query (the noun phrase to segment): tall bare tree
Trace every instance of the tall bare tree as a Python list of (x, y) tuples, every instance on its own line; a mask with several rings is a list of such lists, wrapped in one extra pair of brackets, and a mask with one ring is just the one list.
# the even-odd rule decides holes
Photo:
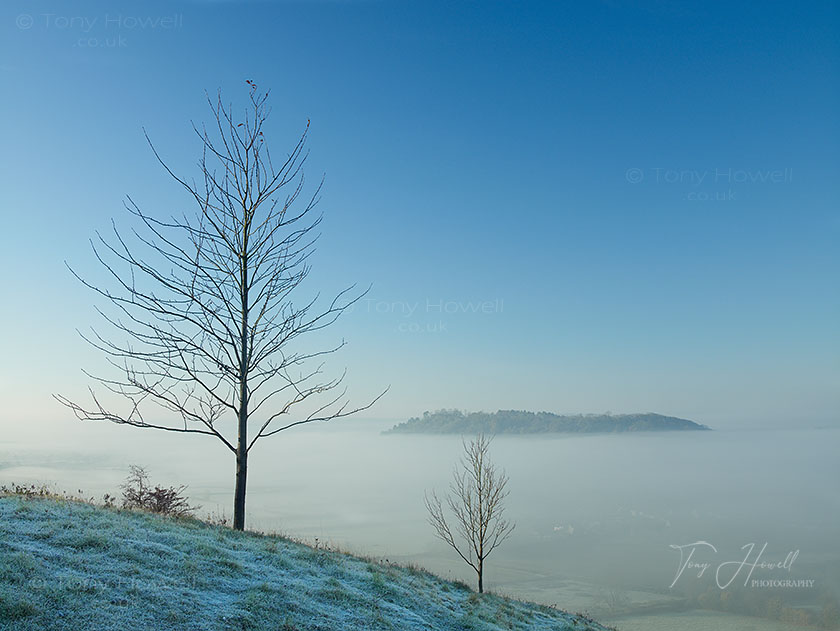
[(454, 516), (454, 528), (446, 519), (443, 503), (433, 491), (431, 497), (426, 496), (425, 501), (429, 516), (429, 522), (435, 530), (436, 535), (454, 549), (461, 558), (477, 573), (478, 591), (483, 594), (483, 580), (485, 560), (514, 530), (515, 525), (504, 518), (504, 500), (509, 493), (506, 489), (508, 477), (491, 462), (487, 454), (492, 440), (481, 434), (468, 443), (464, 442), (464, 455), (455, 470), (446, 503)]
[[(309, 198), (303, 198), (305, 147), (309, 122), (290, 154), (274, 163), (264, 136), (269, 92), (262, 93), (249, 81), (249, 103), (242, 118), (235, 117), (231, 106), (207, 97), (214, 119), (211, 127), (192, 125), (202, 144), (199, 183), (174, 174), (145, 135), (156, 158), (171, 177), (185, 189), (194, 202), (193, 212), (162, 220), (145, 213), (129, 196), (124, 206), (138, 221), (139, 230), (132, 230), (132, 246), (112, 221), (113, 235), (108, 241), (98, 233), (91, 246), (114, 286), (109, 289), (74, 275), (116, 309), (99, 311), (113, 331), (105, 336), (96, 331), (82, 337), (105, 354), (117, 375), (87, 375), (118, 397), (106, 403), (90, 388), (92, 403), (82, 406), (59, 394), (55, 397), (83, 420), (104, 420), (137, 427), (217, 437), (235, 456), (234, 529), (244, 529), (248, 455), (257, 440), (305, 423), (337, 419), (370, 407), (384, 392), (360, 408), (348, 405), (343, 375), (329, 379), (323, 376), (323, 358), (345, 344), (305, 351), (297, 338), (328, 326), (363, 295), (349, 286), (322, 307), (316, 306), (318, 295), (301, 301), (298, 289), (309, 274), (316, 229), (323, 216), (314, 214), (323, 179)], [(160, 420), (161, 408), (169, 420)], [(157, 406), (154, 417), (147, 408)]]

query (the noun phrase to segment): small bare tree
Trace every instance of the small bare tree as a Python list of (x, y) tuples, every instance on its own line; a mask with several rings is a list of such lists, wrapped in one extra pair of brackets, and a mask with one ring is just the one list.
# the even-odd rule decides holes
[[(435, 530), (436, 535), (454, 549), (457, 553), (477, 574), (478, 592), (483, 594), (483, 579), (485, 560), (513, 531), (515, 524), (503, 518), (504, 500), (508, 494), (506, 487), (508, 479), (503, 471), (498, 471), (487, 455), (492, 440), (481, 434), (468, 443), (464, 442), (464, 455), (454, 472), (454, 477), (446, 503), (454, 516), (454, 532), (445, 516), (443, 503), (433, 491), (430, 497), (426, 494), (425, 501), (429, 516), (429, 522)], [(461, 541), (456, 540), (456, 533)]]
[[(126, 404), (121, 411), (91, 391), (92, 403), (85, 407), (59, 394), (55, 397), (83, 420), (104, 420), (136, 427), (214, 436), (235, 455), (234, 529), (244, 530), (248, 455), (257, 440), (305, 423), (337, 419), (370, 407), (384, 392), (364, 406), (349, 408), (342, 385), (344, 376), (324, 379), (320, 358), (341, 348), (344, 342), (330, 348), (307, 349), (297, 346), (300, 336), (327, 327), (365, 293), (353, 295), (353, 286), (345, 289), (323, 307), (316, 307), (317, 296), (300, 299), (299, 288), (310, 272), (309, 260), (321, 218), (313, 215), (321, 185), (308, 199), (302, 200), (306, 130), (285, 158), (273, 162), (264, 134), (269, 92), (259, 93), (256, 85), (248, 80), (250, 101), (241, 119), (220, 98), (208, 100), (214, 119), (211, 127), (193, 126), (202, 144), (198, 182), (175, 175), (148, 140), (155, 157), (195, 204), (195, 211), (168, 220), (153, 217), (128, 198), (126, 208), (140, 223), (132, 245), (114, 225), (110, 242), (98, 234), (92, 249), (115, 287), (109, 289), (75, 276), (114, 307), (112, 312), (99, 311), (115, 333), (105, 337), (96, 331), (84, 338), (103, 353), (116, 371), (116, 376), (88, 375)], [(161, 419), (161, 408), (171, 418)]]

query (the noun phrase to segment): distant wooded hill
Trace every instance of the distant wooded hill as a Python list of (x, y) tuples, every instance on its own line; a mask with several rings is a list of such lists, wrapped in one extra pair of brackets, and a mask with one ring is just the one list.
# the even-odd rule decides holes
[(521, 434), (532, 433), (610, 433), (652, 431), (686, 431), (709, 430), (707, 426), (685, 419), (652, 413), (622, 414), (618, 415), (606, 414), (561, 415), (545, 412), (533, 412), (513, 410), (500, 410), (494, 413), (480, 412), (465, 413), (459, 410), (441, 410), (434, 412), (424, 412), (423, 417), (415, 417), (396, 425), (384, 433), (434, 433), (438, 434), (455, 433)]

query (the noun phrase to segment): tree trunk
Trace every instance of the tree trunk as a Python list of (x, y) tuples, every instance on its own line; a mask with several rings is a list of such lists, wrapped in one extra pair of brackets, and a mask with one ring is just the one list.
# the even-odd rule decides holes
[(234, 514), (233, 529), (238, 530), (244, 530), (245, 522), (245, 508), (247, 473), (247, 463), (248, 455), (247, 432), (248, 414), (247, 383), (243, 377), (240, 386), (240, 405), (238, 423), (238, 438), (236, 456), (236, 482), (234, 500)]
[(478, 576), (478, 592), (483, 594), (483, 564), (480, 560), (479, 565), (477, 572)]
[(246, 369), (247, 355), (247, 315), (243, 315), (242, 330), (242, 361), (240, 381), (240, 405), (238, 419), (238, 438), (236, 454), (236, 483), (234, 501), (234, 521), (233, 526), (235, 530), (244, 530), (245, 522), (245, 507), (247, 472), (248, 446), (247, 440), (248, 418), (248, 394)]
[(241, 443), (236, 458), (236, 482), (234, 498), (234, 511), (233, 528), (236, 530), (244, 530), (245, 520), (245, 507), (247, 472), (247, 449), (242, 449)]
[(234, 521), (233, 526), (235, 530), (244, 530), (245, 522), (245, 505), (247, 474), (248, 445), (247, 440), (248, 412), (249, 395), (248, 386), (248, 310), (249, 306), (248, 293), (248, 241), (249, 229), (248, 212), (243, 203), (244, 218), (242, 241), (243, 252), (240, 261), (240, 283), (241, 315), (239, 385), (238, 438), (236, 457), (236, 484), (234, 502)]

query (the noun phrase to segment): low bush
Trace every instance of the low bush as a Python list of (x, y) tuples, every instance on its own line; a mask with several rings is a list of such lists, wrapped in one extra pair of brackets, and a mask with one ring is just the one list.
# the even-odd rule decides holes
[(143, 467), (131, 465), (129, 475), (121, 486), (122, 492), (122, 507), (133, 509), (137, 508), (160, 514), (174, 516), (186, 516), (190, 515), (199, 508), (190, 505), (187, 498), (183, 493), (186, 486), (172, 487), (151, 486), (148, 479), (148, 474)]

